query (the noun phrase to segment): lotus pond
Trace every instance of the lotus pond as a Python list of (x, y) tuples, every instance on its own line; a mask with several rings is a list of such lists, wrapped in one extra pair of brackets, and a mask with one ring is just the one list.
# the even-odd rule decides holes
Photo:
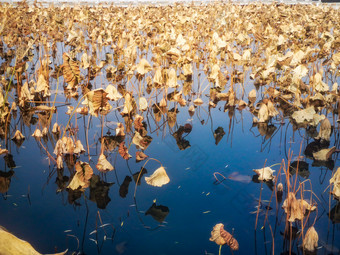
[(327, 5), (250, 4), (246, 5), (218, 2), (211, 4), (196, 3), (188, 4), (119, 6), (111, 5), (90, 6), (29, 4), (22, 2), (13, 5), (0, 3), (0, 137), (1, 141), (0, 200), (0, 254), (161, 254), (340, 254), (340, 209), (339, 130), (340, 98), (338, 85), (340, 81), (340, 10)]

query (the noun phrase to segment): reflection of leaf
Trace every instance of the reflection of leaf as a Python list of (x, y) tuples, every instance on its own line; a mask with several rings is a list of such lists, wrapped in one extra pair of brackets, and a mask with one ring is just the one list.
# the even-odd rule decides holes
[[(31, 244), (26, 241), (20, 239), (14, 235), (6, 231), (4, 228), (0, 227), (0, 253), (4, 255), (29, 255), (27, 254), (34, 255), (40, 255), (40, 253), (35, 250), (32, 246)], [(66, 252), (57, 253), (54, 255), (61, 255), (66, 254), (67, 250)]]
[[(142, 166), (140, 171), (133, 174), (133, 178), (136, 184), (137, 180), (138, 180), (137, 186), (138, 185), (140, 185), (141, 181), (143, 175), (147, 173), (147, 170), (144, 168)], [(139, 180), (138, 178), (139, 176)]]
[(221, 140), (225, 134), (224, 129), (222, 127), (218, 127), (214, 132), (215, 144), (218, 145), (218, 144)]
[(160, 187), (170, 182), (170, 180), (163, 166), (162, 166), (155, 170), (155, 172), (149, 177), (145, 177), (146, 183), (153, 186)]
[(169, 208), (167, 206), (159, 205), (157, 207), (156, 203), (153, 203), (151, 207), (145, 212), (145, 215), (151, 215), (154, 219), (160, 223), (162, 223), (165, 219), (169, 213)]
[(129, 185), (132, 180), (133, 179), (129, 176), (126, 176), (123, 182), (120, 187), (119, 191), (119, 195), (123, 198), (125, 198), (128, 193)]
[(309, 170), (309, 166), (307, 162), (303, 161), (299, 160), (301, 161), (295, 161), (290, 164), (290, 174), (294, 175), (295, 174), (297, 169), (298, 169), (298, 175), (299, 175), (304, 178), (308, 178), (310, 173)]
[(98, 208), (101, 209), (105, 209), (107, 205), (111, 200), (108, 195), (110, 187), (115, 183), (107, 183), (101, 180), (99, 176), (97, 175), (93, 175), (90, 181), (90, 200), (96, 202)]
[(8, 190), (10, 186), (11, 181), (11, 177), (14, 175), (14, 171), (10, 170), (11, 171), (7, 172), (0, 171), (0, 193), (6, 193)]
[(337, 203), (331, 210), (329, 214), (328, 214), (330, 219), (331, 219), (333, 224), (337, 224), (340, 223), (340, 202), (337, 202)]

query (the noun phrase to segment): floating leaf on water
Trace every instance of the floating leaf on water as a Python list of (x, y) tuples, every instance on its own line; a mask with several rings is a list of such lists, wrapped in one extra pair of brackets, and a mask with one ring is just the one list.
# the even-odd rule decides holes
[(239, 249), (239, 245), (237, 241), (230, 233), (225, 230), (224, 229), (224, 225), (221, 223), (217, 224), (216, 224), (211, 232), (211, 236), (209, 240), (216, 243), (218, 245), (223, 245), (227, 244), (231, 249), (232, 250), (237, 250)]
[(162, 166), (155, 170), (155, 172), (149, 177), (145, 177), (146, 183), (152, 186), (160, 187), (170, 182), (170, 180), (163, 166)]
[(155, 202), (154, 202), (150, 208), (145, 212), (145, 215), (151, 215), (154, 219), (160, 223), (162, 223), (165, 219), (169, 213), (169, 208), (167, 206), (159, 205), (157, 206)]
[(303, 244), (303, 248), (308, 251), (313, 253), (318, 246), (318, 235), (314, 227), (312, 225), (307, 231), (305, 237), (304, 235)]
[(269, 167), (265, 167), (261, 169), (254, 169), (253, 171), (259, 176), (258, 179), (258, 180), (263, 181), (273, 181), (275, 178), (276, 177), (272, 174), (276, 171), (274, 170), (273, 170)]

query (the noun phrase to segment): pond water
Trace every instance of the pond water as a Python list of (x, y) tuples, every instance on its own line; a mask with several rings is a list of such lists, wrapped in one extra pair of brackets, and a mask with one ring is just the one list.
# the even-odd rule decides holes
[[(6, 117), (10, 122), (2, 123), (1, 146), (9, 151), (1, 157), (1, 173), (0, 225), (18, 237), (30, 243), (35, 249), (44, 254), (68, 250), (68, 254), (219, 254), (219, 245), (209, 240), (214, 226), (219, 223), (238, 241), (239, 251), (231, 251), (227, 245), (222, 246), (221, 254), (303, 254), (302, 236), (311, 225), (316, 229), (319, 239), (315, 254), (340, 254), (340, 204), (330, 192), (330, 180), (339, 166), (338, 151), (339, 144), (337, 101), (324, 107), (314, 104), (318, 99), (298, 107), (289, 97), (278, 98), (266, 90), (274, 84), (258, 86), (251, 77), (252, 65), (225, 65), (228, 78), (226, 89), (218, 92), (229, 92), (228, 99), (212, 100), (214, 82), (209, 78), (204, 63), (193, 68), (193, 74), (183, 77), (178, 66), (179, 89), (161, 89), (154, 85), (148, 86), (148, 77), (154, 78), (156, 72), (151, 71), (144, 76), (136, 76), (116, 70), (115, 79), (110, 78), (109, 65), (119, 68), (120, 59), (106, 60), (117, 51), (104, 45), (98, 53), (91, 44), (86, 49), (98, 58), (93, 62), (99, 71), (90, 76), (90, 69), (83, 68), (84, 61), (75, 41), (67, 33), (68, 43), (58, 42), (49, 49), (57, 54), (48, 55), (43, 39), (30, 50), (31, 60), (23, 59), (29, 79), (19, 79), (4, 67), (13, 67), (16, 62), (7, 51), (17, 48), (3, 39), (1, 61), (3, 78), (14, 81), (7, 98), (10, 105), (14, 100), (19, 106), (22, 99), (18, 97), (16, 85), (24, 86), (25, 81), (38, 80), (39, 68), (45, 63), (49, 66), (51, 97), (44, 97), (40, 94), (24, 102), (17, 111), (12, 110)], [(70, 106), (77, 108), (84, 99), (84, 84), (91, 90), (97, 89), (101, 109), (107, 106), (101, 89), (113, 83), (123, 97), (115, 101), (109, 101), (112, 111), (85, 115), (69, 110)], [(315, 107), (318, 115), (329, 119), (332, 129), (329, 141), (317, 139), (321, 124), (312, 125), (309, 121), (297, 124), (292, 117), (293, 112), (307, 108), (309, 104)], [(282, 206), (293, 186), (297, 199), (302, 197), (317, 208), (307, 213), (303, 220), (293, 220), (290, 224)], [(82, 80), (78, 89), (67, 90), (61, 65), (66, 62), (65, 52), (71, 55), (80, 67)], [(69, 187), (80, 161), (88, 163), (93, 170), (93, 177), (75, 189)], [(81, 153), (54, 153), (58, 140), (63, 137), (82, 142), (85, 150)], [(261, 123), (253, 123), (262, 104), (267, 105), (266, 100), (272, 100), (279, 114)], [(144, 178), (150, 176), (162, 165), (171, 181), (160, 187), (149, 185)], [(253, 169), (261, 169), (270, 166), (275, 172), (272, 181), (261, 182)], [(97, 170), (98, 158), (102, 153), (115, 169), (107, 172)], [(121, 115), (129, 90), (136, 103), (131, 113)], [(137, 65), (144, 57), (151, 63), (156, 62), (152, 49), (144, 50), (135, 60)], [(316, 160), (313, 152), (334, 147), (332, 155), (323, 160)], [(328, 61), (324, 76), (330, 91), (335, 82), (340, 83), (339, 74), (327, 79)], [(233, 104), (229, 96), (232, 85), (236, 96), (246, 102), (244, 107), (240, 102)], [(125, 160), (119, 150), (123, 140), (132, 158)], [(143, 116), (145, 128), (137, 129), (136, 114)], [(138, 104), (140, 97), (147, 98), (148, 106), (143, 112)], [(139, 147), (133, 141), (137, 131), (144, 133)], [(136, 153), (142, 151), (150, 157), (136, 163)], [(35, 129), (48, 131), (40, 138), (31, 137)], [(250, 103), (246, 95), (256, 89), (256, 102)], [(26, 139), (17, 141), (11, 139), (19, 129)], [(283, 183), (283, 197), (277, 195), (276, 184)], [(116, 127), (123, 124), (125, 136), (118, 136)], [(249, 47), (255, 54), (259, 46), (254, 40)], [(54, 122), (60, 126), (59, 135), (52, 131)], [(55, 105), (56, 111), (52, 111), (38, 107)], [(331, 32), (338, 35), (339, 19)], [(172, 93), (183, 92), (178, 101)], [(62, 159), (62, 168), (57, 163), (57, 155)], [(167, 98), (165, 108), (160, 105), (162, 99)], [(86, 42), (92, 36), (84, 32)], [(292, 178), (285, 178), (289, 168)], [(311, 78), (302, 78), (307, 85)], [(4, 95), (8, 86), (2, 85)], [(193, 102), (200, 97), (203, 103)], [(79, 97), (70, 97), (77, 91)], [(330, 56), (337, 53), (336, 48)]]

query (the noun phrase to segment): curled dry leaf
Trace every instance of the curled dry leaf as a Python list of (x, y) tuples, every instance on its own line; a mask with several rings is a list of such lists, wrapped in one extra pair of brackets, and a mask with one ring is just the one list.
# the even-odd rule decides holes
[(63, 169), (63, 160), (62, 155), (59, 154), (57, 157), (57, 161), (56, 159), (57, 163), (57, 169)]
[(269, 167), (265, 167), (261, 169), (256, 169), (252, 170), (260, 177), (257, 178), (261, 181), (273, 181), (275, 177), (273, 174), (275, 171), (276, 170), (273, 170)]
[(340, 200), (340, 167), (339, 167), (330, 180), (330, 184), (334, 185), (333, 186), (333, 190), (331, 192), (334, 196), (336, 199)]
[(85, 150), (80, 140), (77, 140), (75, 143), (75, 147), (73, 153), (78, 154), (84, 153), (85, 151)]
[[(6, 230), (4, 228), (0, 227), (0, 253), (5, 255), (29, 255), (27, 254), (34, 255), (41, 255), (41, 253), (37, 252), (32, 246), (31, 244), (26, 241), (23, 240), (10, 233)], [(56, 253), (53, 255), (62, 255), (66, 254), (67, 250), (65, 251), (60, 253)]]
[(100, 154), (97, 165), (96, 166), (97, 169), (102, 172), (106, 172), (114, 170), (114, 168), (111, 164), (106, 158), (107, 157), (103, 154)]
[(59, 134), (60, 132), (60, 128), (58, 124), (59, 123), (54, 123), (52, 130), (52, 133), (55, 134)]
[(139, 100), (139, 110), (142, 111), (146, 111), (148, 107), (148, 103), (145, 97), (141, 97)]
[(155, 172), (149, 177), (145, 177), (146, 183), (153, 186), (160, 187), (170, 182), (170, 180), (163, 166), (162, 166), (155, 170)]
[(328, 118), (326, 118), (321, 122), (320, 129), (318, 136), (314, 139), (322, 139), (320, 140), (330, 141), (330, 139), (332, 128), (331, 124)]
[(87, 188), (89, 186), (91, 177), (92, 177), (93, 173), (93, 171), (91, 167), (88, 163), (80, 161), (77, 161), (75, 165), (75, 168), (76, 172), (71, 181), (67, 187), (68, 188), (72, 190), (83, 189)]
[(137, 130), (136, 132), (135, 130), (135, 132), (132, 142), (138, 147), (144, 150), (145, 149), (144, 145), (145, 147), (144, 143), (144, 139)]
[(318, 234), (313, 226), (307, 230), (305, 237), (304, 235), (303, 244), (303, 248), (308, 251), (313, 253), (318, 246)]
[(62, 66), (63, 74), (65, 80), (68, 84), (68, 89), (73, 89), (79, 83), (80, 79), (80, 70), (78, 65), (76, 61), (72, 60), (72, 59), (69, 54), (65, 52), (63, 55), (63, 62)]
[(263, 123), (263, 122), (267, 122), (269, 119), (269, 113), (268, 108), (266, 104), (262, 103), (259, 110), (258, 115), (258, 120), (259, 118), (258, 122)]
[(239, 249), (239, 245), (236, 239), (228, 232), (224, 229), (224, 225), (221, 223), (217, 223), (219, 224), (216, 224), (211, 232), (211, 236), (209, 240), (216, 243), (218, 245), (223, 245), (227, 244), (232, 250), (237, 250)]
[(123, 158), (126, 160), (127, 160), (132, 157), (128, 152), (128, 150), (126, 146), (125, 147), (125, 143), (124, 141), (119, 144), (119, 149), (118, 151), (119, 153), (122, 157)]
[(122, 96), (118, 91), (113, 85), (110, 84), (106, 87), (105, 92), (107, 93), (106, 97), (110, 100), (116, 101), (122, 98)]
[(289, 192), (287, 197), (282, 206), (282, 207), (285, 211), (285, 212), (288, 216), (288, 221), (293, 222), (296, 220), (301, 220), (303, 219), (307, 209), (309, 211), (313, 211), (317, 208), (315, 206), (311, 206), (307, 201), (300, 199), (296, 199), (295, 195), (293, 192)]
[(89, 113), (94, 116), (98, 117), (98, 114), (100, 113), (105, 116), (112, 107), (109, 103), (108, 101), (107, 94), (108, 94), (104, 89), (100, 88), (91, 91), (86, 94), (86, 98), (82, 104), (87, 105), (89, 109)]
[(148, 61), (147, 60), (143, 58), (142, 60), (141, 58), (141, 60), (137, 66), (137, 73), (141, 75), (145, 75), (148, 72), (152, 70), (152, 68)]
[(326, 161), (329, 160), (333, 153), (336, 151), (336, 147), (332, 147), (332, 148), (323, 149), (319, 151), (313, 153), (313, 158), (316, 160), (322, 161)]

